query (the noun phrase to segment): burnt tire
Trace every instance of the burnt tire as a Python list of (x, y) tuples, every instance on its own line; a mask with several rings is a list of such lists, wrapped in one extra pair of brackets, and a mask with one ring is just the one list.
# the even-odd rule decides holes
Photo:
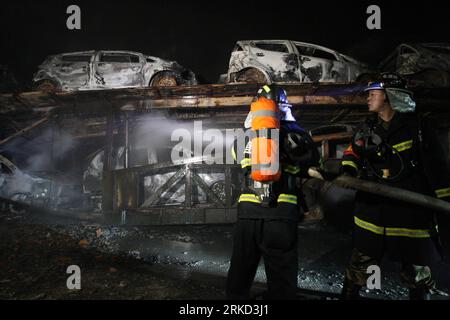
[(50, 80), (43, 80), (39, 82), (34, 87), (36, 91), (40, 91), (46, 93), (53, 93), (57, 91), (58, 91), (58, 87), (56, 83)]
[(237, 76), (236, 79), (237, 82), (250, 83), (254, 83), (263, 84), (268, 82), (265, 75), (261, 71), (257, 69), (252, 68), (240, 72)]
[(178, 85), (178, 83), (176, 75), (169, 73), (158, 73), (152, 80), (150, 86), (161, 87), (173, 87)]

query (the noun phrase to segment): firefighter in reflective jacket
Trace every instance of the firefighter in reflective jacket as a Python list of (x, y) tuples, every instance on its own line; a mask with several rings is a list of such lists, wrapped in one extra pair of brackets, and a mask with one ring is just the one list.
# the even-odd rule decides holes
[[(240, 158), (237, 153), (238, 148), (236, 140), (232, 151), (233, 157), (240, 162), (244, 173), (242, 190), (238, 204), (238, 220), (235, 226), (233, 238), (233, 252), (227, 280), (226, 292), (229, 299), (249, 299), (251, 287), (261, 256), (264, 260), (268, 291), (263, 296), (268, 299), (292, 299), (296, 298), (298, 264), (297, 257), (297, 227), (300, 216), (298, 177), (306, 176), (309, 166), (318, 165), (319, 155), (309, 134), (299, 127), (291, 113), (290, 106), (287, 102), (286, 92), (281, 88), (274, 85), (265, 86), (260, 89), (245, 123), (245, 127), (254, 131), (255, 136), (247, 143), (243, 143), (245, 148)], [(269, 161), (279, 151), (279, 167), (270, 168), (256, 152), (261, 152), (254, 145), (262, 140), (271, 151), (268, 157)], [(273, 134), (267, 134), (259, 125), (274, 128)], [(279, 127), (279, 140), (274, 136)]]
[[(402, 79), (393, 75), (387, 75), (385, 80), (370, 84), (366, 90), (369, 94), (368, 101), (369, 111), (375, 113), (354, 135), (352, 143), (344, 153), (342, 167), (343, 173), (380, 183), (436, 197), (448, 201), (450, 197), (450, 178), (443, 151), (433, 130), (414, 113), (415, 103), (412, 99), (412, 93), (406, 90)], [(435, 286), (429, 265), (440, 258), (439, 242), (435, 217), (433, 213), (410, 204), (357, 191), (354, 216), (354, 246), (350, 260), (346, 270), (343, 291), (343, 299), (358, 299), (360, 287), (365, 286), (369, 274), (367, 270), (370, 265), (380, 265), (380, 261), (385, 254), (391, 259), (402, 263), (401, 279), (408, 286), (410, 299), (428, 299)]]

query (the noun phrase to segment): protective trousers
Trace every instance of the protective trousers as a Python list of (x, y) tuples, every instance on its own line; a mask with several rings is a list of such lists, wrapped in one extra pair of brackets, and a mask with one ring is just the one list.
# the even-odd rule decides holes
[(267, 281), (267, 293), (263, 298), (272, 299), (295, 299), (297, 287), (298, 257), (297, 246), (297, 221), (285, 220), (243, 219), (238, 219), (235, 225), (233, 243), (233, 253), (227, 279), (226, 292), (228, 299), (250, 299), (250, 289), (256, 273), (261, 256), (263, 257)]

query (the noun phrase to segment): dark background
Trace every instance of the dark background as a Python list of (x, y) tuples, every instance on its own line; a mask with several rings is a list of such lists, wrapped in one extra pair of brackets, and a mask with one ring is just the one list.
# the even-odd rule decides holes
[[(0, 64), (7, 65), (21, 83), (28, 85), (37, 67), (48, 55), (65, 52), (96, 49), (130, 50), (174, 60), (191, 69), (205, 82), (215, 83), (221, 73), (226, 73), (230, 54), (236, 40), (253, 39), (288, 39), (319, 44), (336, 50), (375, 65), (389, 54), (401, 42), (450, 42), (449, 13), (444, 2), (424, 1), (419, 2), (407, 1), (376, 2), (360, 1), (293, 1), (196, 1), (192, 0), (178, 1), (145, 0), (109, 1), (7, 1), (0, 4), (1, 52)], [(67, 30), (66, 25), (66, 9), (72, 3), (81, 7), (81, 30)], [(381, 30), (368, 30), (366, 26), (367, 14), (366, 9), (372, 3), (381, 7)]]

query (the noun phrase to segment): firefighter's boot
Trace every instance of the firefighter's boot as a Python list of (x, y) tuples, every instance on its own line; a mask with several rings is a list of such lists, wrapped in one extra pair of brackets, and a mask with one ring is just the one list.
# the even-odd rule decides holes
[(343, 288), (341, 294), (341, 299), (344, 300), (358, 300), (361, 298), (359, 294), (360, 290), (362, 286), (356, 284), (350, 280), (346, 278), (344, 279)]
[(431, 294), (429, 289), (427, 288), (422, 288), (418, 287), (420, 288), (409, 288), (409, 300), (431, 300)]

